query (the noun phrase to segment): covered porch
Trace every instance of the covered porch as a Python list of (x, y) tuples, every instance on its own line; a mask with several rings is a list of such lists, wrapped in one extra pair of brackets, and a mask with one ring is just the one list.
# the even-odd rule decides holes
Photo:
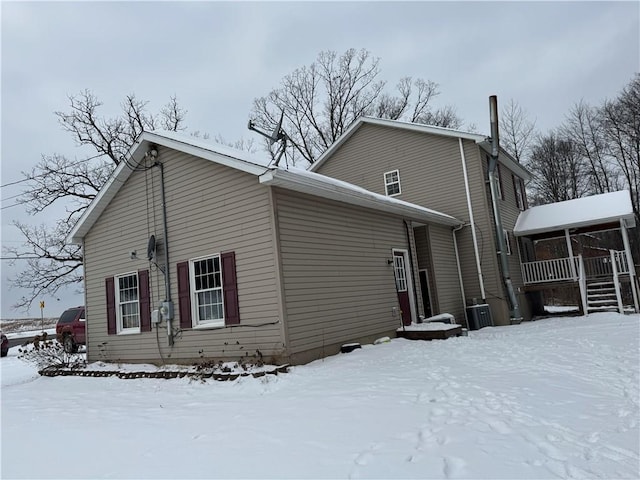
[(621, 191), (535, 207), (521, 213), (513, 232), (519, 239), (522, 276), (526, 291), (537, 292), (564, 285), (572, 285), (578, 289), (580, 307), (584, 314), (600, 311), (640, 312), (637, 275), (629, 240), (628, 229), (635, 227), (635, 220), (628, 191)]

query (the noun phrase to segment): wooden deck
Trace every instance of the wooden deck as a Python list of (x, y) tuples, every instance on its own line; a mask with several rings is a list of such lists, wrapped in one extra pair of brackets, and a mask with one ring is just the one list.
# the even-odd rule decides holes
[(398, 338), (404, 338), (410, 340), (423, 340), (446, 339), (448, 338), (462, 335), (462, 326), (458, 326), (445, 330), (415, 330), (397, 331), (396, 333)]

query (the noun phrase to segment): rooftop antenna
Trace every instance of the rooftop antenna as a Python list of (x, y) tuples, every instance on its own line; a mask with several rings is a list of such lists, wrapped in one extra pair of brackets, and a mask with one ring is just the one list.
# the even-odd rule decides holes
[(284, 110), (281, 110), (280, 118), (276, 126), (271, 134), (268, 134), (256, 128), (253, 121), (249, 119), (248, 125), (248, 129), (256, 132), (265, 137), (269, 140), (269, 146), (271, 147), (275, 142), (282, 141), (277, 152), (277, 157), (272, 151), (271, 154), (275, 165), (278, 166), (280, 160), (286, 149), (288, 136), (282, 128), (283, 117), (284, 115)]

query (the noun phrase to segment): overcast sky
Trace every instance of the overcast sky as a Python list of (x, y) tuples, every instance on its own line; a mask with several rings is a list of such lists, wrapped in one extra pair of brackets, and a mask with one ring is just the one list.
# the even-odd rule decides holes
[[(56, 214), (29, 218), (20, 207), (11, 207), (24, 185), (3, 186), (21, 179), (21, 171), (30, 170), (44, 153), (59, 153), (74, 158), (83, 158), (71, 137), (60, 129), (53, 112), (68, 110), (68, 96), (89, 88), (104, 104), (103, 113), (115, 116), (124, 97), (131, 93), (150, 102), (151, 110), (158, 111), (173, 94), (187, 111), (186, 122), (188, 130), (222, 135), (227, 141), (253, 137), (246, 127), (253, 99), (267, 94), (288, 73), (313, 61), (321, 50), (366, 49), (381, 60), (381, 78), (394, 85), (402, 76), (422, 77), (440, 83), (439, 105), (452, 104), (466, 125), (474, 124), (479, 133), (489, 133), (488, 96), (497, 94), (500, 106), (514, 98), (536, 121), (542, 132), (558, 126), (571, 106), (582, 99), (594, 105), (617, 94), (640, 69), (640, 3), (636, 2), (470, 2), (279, 2), (190, 2), (74, 2), (36, 3), (3, 1), (0, 6), (2, 27), (1, 155), (2, 245), (17, 245), (21, 238), (10, 222), (19, 219), (35, 223), (50, 222)], [(2, 260), (2, 318), (41, 315), (36, 301), (30, 312), (11, 310), (11, 306), (24, 292), (9, 287), (15, 270)], [(83, 304), (83, 297), (71, 289), (46, 298), (45, 316), (56, 316), (69, 306)]]

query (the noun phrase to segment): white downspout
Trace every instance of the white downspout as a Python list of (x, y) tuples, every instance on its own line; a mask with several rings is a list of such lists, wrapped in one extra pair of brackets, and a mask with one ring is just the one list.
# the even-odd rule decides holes
[[(464, 284), (462, 275), (460, 262), (456, 235), (457, 231), (461, 230), (465, 225), (461, 225), (452, 229), (452, 234), (455, 254), (461, 294), (462, 296), (462, 304), (465, 305), (466, 303), (466, 297), (464, 288)], [(466, 308), (464, 308), (465, 324), (468, 328), (469, 324), (468, 321)]]
[(461, 157), (465, 187), (468, 210), (475, 256), (477, 273), (482, 297), (482, 302), (486, 301), (486, 297), (483, 278), (481, 268), (480, 256), (479, 254), (477, 236), (475, 230), (475, 224), (473, 215), (467, 171), (465, 154), (464, 154), (462, 138), (459, 137), (459, 146)]
[(639, 303), (636, 278), (636, 274), (635, 269), (634, 260), (631, 254), (630, 244), (626, 227), (625, 221), (621, 218), (620, 220), (621, 232), (625, 249), (626, 258), (628, 266), (632, 292), (633, 296), (635, 311), (636, 313), (640, 313)]

